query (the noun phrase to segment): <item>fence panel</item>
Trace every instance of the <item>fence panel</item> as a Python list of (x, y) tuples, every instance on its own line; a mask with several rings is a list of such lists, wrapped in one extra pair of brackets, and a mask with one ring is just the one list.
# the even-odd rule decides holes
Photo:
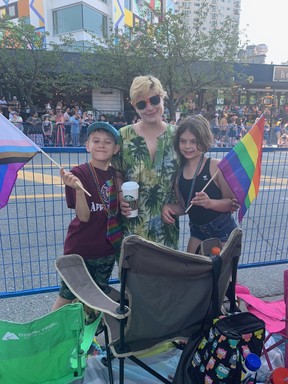
[[(63, 245), (68, 225), (74, 214), (66, 205), (63, 186), (59, 174), (59, 169), (42, 154), (37, 154), (18, 174), (18, 178), (7, 206), (0, 210), (0, 264), (2, 272), (0, 276), (0, 297), (9, 297), (57, 290), (59, 281), (54, 266), (55, 258), (63, 253)], [(250, 267), (288, 262), (287, 250), (288, 246), (287, 234), (287, 172), (286, 168), (288, 153), (288, 149), (265, 148), (263, 154), (261, 183), (258, 197), (252, 204), (244, 218), (242, 224), (244, 234), (242, 256), (240, 264), (240, 268)], [(46, 152), (59, 164), (67, 169), (89, 160), (85, 148), (45, 148)], [(189, 227), (187, 217), (182, 217), (180, 221), (181, 227), (180, 250), (185, 250), (189, 237)], [(221, 158), (228, 152), (228, 148), (211, 149), (211, 156)]]
[[(288, 260), (288, 239), (287, 235), (288, 205), (288, 198), (287, 194), (288, 180), (287, 168), (288, 162), (288, 149), (264, 148), (263, 150), (262, 169), (259, 194), (246, 213), (241, 224), (243, 231), (243, 245), (241, 259), (239, 268), (255, 267), (264, 265), (286, 263)], [(181, 228), (181, 250), (185, 250), (189, 235), (188, 219)], [(211, 149), (211, 156), (222, 159), (229, 150), (228, 148), (224, 153), (222, 149)]]

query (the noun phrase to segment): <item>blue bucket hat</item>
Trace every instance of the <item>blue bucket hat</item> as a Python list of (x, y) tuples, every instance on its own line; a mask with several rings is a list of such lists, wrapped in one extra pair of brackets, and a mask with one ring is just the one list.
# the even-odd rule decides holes
[(101, 129), (111, 133), (115, 140), (116, 144), (119, 144), (119, 134), (118, 132), (113, 126), (106, 122), (94, 122), (88, 127), (87, 134), (87, 138), (93, 132), (99, 129)]

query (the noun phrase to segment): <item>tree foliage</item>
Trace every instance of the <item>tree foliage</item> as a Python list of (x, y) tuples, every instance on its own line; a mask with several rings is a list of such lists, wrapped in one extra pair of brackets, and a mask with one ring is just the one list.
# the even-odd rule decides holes
[(155, 14), (157, 21), (149, 24), (143, 23), (131, 30), (129, 34), (115, 33), (108, 38), (101, 41), (94, 39), (93, 50), (97, 55), (97, 69), (95, 68), (100, 84), (127, 92), (134, 77), (143, 74), (152, 74), (159, 78), (168, 94), (167, 104), (172, 118), (178, 106), (184, 98), (206, 87), (216, 87), (224, 81), (230, 83), (233, 69), (232, 64), (235, 60), (238, 47), (238, 31), (236, 23), (232, 19), (227, 17), (221, 25), (217, 25), (211, 29), (205, 30), (204, 26), (210, 6), (208, 2), (203, 1), (199, 10), (198, 18), (195, 22), (193, 28), (189, 29), (183, 21), (184, 13), (175, 14), (168, 12), (163, 16), (159, 14)]
[[(67, 64), (63, 64), (63, 47), (55, 44), (50, 46), (48, 52), (45, 44), (48, 33), (40, 33), (36, 31), (34, 27), (26, 23), (20, 19), (18, 23), (14, 23), (6, 19), (0, 19), (0, 62), (1, 84), (2, 88), (11, 89), (16, 90), (21, 100), (25, 100), (31, 107), (35, 104), (40, 94), (45, 94), (48, 100), (52, 95), (55, 87), (62, 87), (68, 79), (64, 76), (67, 71)], [(66, 41), (66, 47), (69, 45)]]

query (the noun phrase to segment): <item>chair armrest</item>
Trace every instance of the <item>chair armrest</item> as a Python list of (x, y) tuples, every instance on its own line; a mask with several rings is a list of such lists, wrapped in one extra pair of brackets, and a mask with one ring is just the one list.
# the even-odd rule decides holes
[(104, 293), (93, 280), (88, 270), (82, 257), (75, 254), (60, 256), (55, 263), (56, 269), (61, 277), (73, 294), (89, 307), (110, 315), (118, 319), (126, 318), (130, 313), (130, 309), (126, 306), (127, 311), (123, 314), (118, 313), (119, 309), (119, 303), (115, 302)]

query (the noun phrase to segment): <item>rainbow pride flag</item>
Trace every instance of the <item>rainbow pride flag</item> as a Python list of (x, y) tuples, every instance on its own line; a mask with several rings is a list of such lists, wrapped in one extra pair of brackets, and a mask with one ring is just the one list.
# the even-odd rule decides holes
[(238, 219), (240, 223), (253, 200), (257, 197), (259, 190), (261, 170), (263, 137), (264, 131), (265, 118), (263, 114), (249, 131), (237, 145), (218, 163), (218, 165), (225, 179), (241, 206), (238, 213)]
[(7, 203), (16, 180), (18, 171), (29, 161), (34, 157), (36, 153), (42, 150), (22, 132), (1, 114), (0, 115), (0, 209), (4, 207)]

